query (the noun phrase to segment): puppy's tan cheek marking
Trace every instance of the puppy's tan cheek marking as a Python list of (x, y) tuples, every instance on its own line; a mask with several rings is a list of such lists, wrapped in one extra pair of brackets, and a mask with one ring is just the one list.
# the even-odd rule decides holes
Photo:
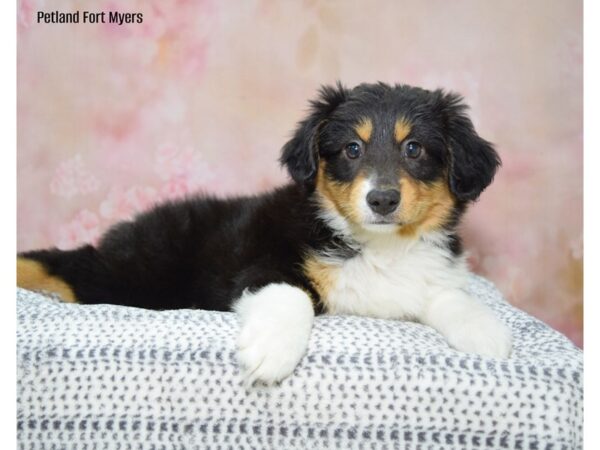
[(338, 213), (336, 206), (330, 197), (327, 178), (325, 172), (325, 163), (323, 160), (319, 165), (317, 175), (316, 190), (321, 194), (320, 197), (322, 201), (322, 206), (326, 209), (333, 213)]
[(401, 118), (396, 120), (394, 128), (394, 137), (396, 142), (399, 143), (403, 141), (410, 133), (412, 128), (410, 123), (406, 118)]
[(76, 298), (72, 289), (66, 282), (57, 277), (49, 275), (41, 263), (24, 258), (17, 258), (17, 286), (26, 289), (36, 291), (45, 291), (58, 294), (65, 302), (72, 303), (76, 303)]
[(404, 176), (400, 181), (401, 199), (401, 209), (400, 220), (406, 224), (399, 231), (402, 236), (416, 236), (424, 232), (436, 230), (444, 226), (450, 218), (455, 204), (455, 200), (448, 188), (447, 184), (443, 179), (430, 184), (417, 181), (408, 176)]
[(327, 264), (314, 255), (309, 255), (302, 266), (303, 272), (319, 295), (319, 300), (326, 310), (329, 310), (328, 299), (329, 294), (335, 285), (339, 275), (339, 267)]
[(362, 219), (360, 206), (362, 193), (362, 186), (366, 181), (363, 175), (358, 175), (351, 183), (346, 183), (330, 180), (325, 173), (325, 165), (323, 162), (319, 167), (317, 177), (317, 190), (321, 193), (324, 198), (324, 206), (338, 213), (356, 223), (360, 223)]
[(354, 128), (356, 132), (360, 138), (363, 142), (369, 142), (372, 134), (373, 128), (373, 121), (369, 118), (363, 118)]
[(361, 174), (352, 181), (344, 191), (343, 202), (339, 205), (345, 212), (347, 217), (348, 217), (355, 223), (361, 223), (363, 219), (360, 206), (362, 199), (362, 188), (366, 180)]

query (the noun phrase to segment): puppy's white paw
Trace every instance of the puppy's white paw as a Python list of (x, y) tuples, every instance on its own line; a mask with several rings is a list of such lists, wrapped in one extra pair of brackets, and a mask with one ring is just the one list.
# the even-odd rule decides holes
[(256, 381), (260, 381), (266, 384), (272, 384), (280, 381), (291, 374), (305, 353), (308, 342), (308, 336), (300, 335), (294, 330), (287, 329), (277, 324), (270, 323), (260, 326), (249, 324), (242, 329), (238, 342), (239, 350), (238, 357), (244, 369), (244, 376), (246, 385), (251, 385)]
[(268, 384), (279, 382), (291, 374), (307, 350), (314, 314), (312, 304), (307, 294), (302, 290), (286, 284), (271, 284), (254, 293), (244, 294), (236, 304), (235, 309), (240, 317), (242, 324), (238, 342), (239, 351), (238, 356), (243, 369), (245, 383), (247, 387), (258, 381)]
[(456, 323), (453, 328), (449, 329), (446, 337), (450, 345), (456, 349), (463, 352), (472, 353), (499, 358), (509, 358), (512, 347), (512, 339), (510, 331), (507, 326), (491, 314), (486, 312), (470, 318), (465, 323)]
[(461, 289), (449, 289), (437, 293), (431, 300), (424, 314), (424, 322), (441, 332), (452, 347), (463, 352), (474, 353), (486, 356), (501, 358), (509, 358), (512, 347), (512, 337), (509, 328), (495, 316), (493, 311)]

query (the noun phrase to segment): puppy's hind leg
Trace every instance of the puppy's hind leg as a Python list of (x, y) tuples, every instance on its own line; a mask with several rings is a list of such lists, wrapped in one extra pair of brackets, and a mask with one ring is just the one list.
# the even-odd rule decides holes
[(91, 246), (85, 246), (74, 250), (64, 251), (53, 249), (30, 251), (17, 255), (17, 286), (30, 290), (58, 294), (64, 301), (72, 303), (88, 303), (90, 287), (105, 275), (105, 271), (95, 249)]
[(239, 351), (239, 358), (244, 370), (244, 376), (247, 387), (258, 381), (271, 385), (290, 375), (306, 352), (314, 318), (314, 309), (309, 295), (300, 288), (284, 283), (271, 283), (251, 293), (246, 291), (233, 307), (242, 322), (238, 341)]
[(72, 287), (64, 280), (57, 276), (51, 275), (46, 267), (41, 262), (31, 259), (23, 257), (17, 257), (17, 286), (26, 289), (34, 291), (40, 291), (59, 295), (62, 300), (66, 302), (73, 303), (77, 301)]

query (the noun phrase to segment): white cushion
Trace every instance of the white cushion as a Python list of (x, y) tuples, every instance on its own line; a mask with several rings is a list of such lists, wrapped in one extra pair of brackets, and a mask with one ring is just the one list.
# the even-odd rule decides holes
[(492, 307), (513, 332), (513, 355), (507, 361), (456, 352), (434, 329), (414, 323), (347, 316), (321, 316), (316, 319), (309, 350), (291, 377), (274, 387), (243, 388), (235, 347), (238, 324), (235, 314), (195, 310), (153, 311), (109, 305), (82, 306), (62, 303), (19, 288), (18, 294), (18, 443), (24, 448), (84, 448), (83, 444), (97, 443), (99, 448), (116, 448), (117, 444), (133, 443), (119, 448), (275, 448), (282, 449), (335, 447), (345, 449), (358, 447), (560, 449), (582, 447), (583, 354), (567, 338), (527, 314), (510, 306), (489, 281), (473, 276), (470, 292)]

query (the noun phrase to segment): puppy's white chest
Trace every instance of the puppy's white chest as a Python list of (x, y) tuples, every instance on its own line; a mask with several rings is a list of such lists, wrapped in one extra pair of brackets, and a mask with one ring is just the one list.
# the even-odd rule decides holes
[(367, 246), (356, 256), (332, 266), (331, 285), (323, 299), (330, 314), (354, 314), (382, 318), (412, 318), (421, 315), (425, 303), (433, 289), (445, 286), (454, 287), (460, 284), (462, 278), (457, 271), (449, 251), (426, 242), (398, 243), (391, 242)]

